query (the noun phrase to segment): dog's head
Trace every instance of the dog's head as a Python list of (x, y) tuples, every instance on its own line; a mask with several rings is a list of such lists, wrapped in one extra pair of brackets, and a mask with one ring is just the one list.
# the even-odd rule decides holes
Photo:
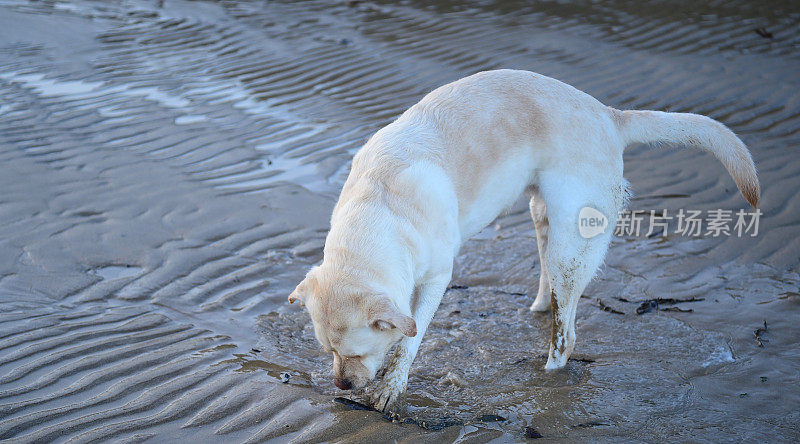
[(403, 314), (388, 296), (336, 273), (327, 273), (315, 267), (289, 296), (289, 303), (299, 301), (305, 304), (312, 319), (316, 337), (325, 350), (333, 354), (334, 385), (343, 390), (360, 389), (373, 379), (381, 366), (388, 351), (404, 336), (416, 337), (416, 323), (410, 316)]

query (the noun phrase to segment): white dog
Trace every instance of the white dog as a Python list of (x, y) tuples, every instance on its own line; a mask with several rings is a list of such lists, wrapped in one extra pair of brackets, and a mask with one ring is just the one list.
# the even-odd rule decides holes
[(583, 207), (592, 207), (607, 217), (610, 228), (627, 200), (627, 183), (623, 177), (623, 150), (632, 143), (673, 143), (705, 149), (722, 162), (749, 203), (756, 207), (760, 193), (755, 167), (746, 146), (725, 125), (702, 115), (648, 111), (620, 111), (606, 106), (592, 97), (562, 82), (529, 71), (497, 70), (475, 74), (436, 89), (371, 138), (355, 156), (350, 173), (333, 212), (322, 264), (313, 268), (288, 298), (306, 303), (320, 344), (333, 355), (334, 384), (341, 389), (361, 389), (374, 377), (391, 347), (400, 341), (370, 402), (383, 411), (406, 389), (408, 373), (425, 332), (450, 281), (454, 258), (463, 242), (484, 228), (525, 191), (531, 193), (530, 207), (536, 231), (542, 270), (537, 296), (530, 310), (545, 311), (552, 306), (552, 336), (545, 370), (563, 368), (574, 348), (576, 307), (581, 294), (603, 260), (614, 229), (588, 239), (579, 235), (578, 214)]

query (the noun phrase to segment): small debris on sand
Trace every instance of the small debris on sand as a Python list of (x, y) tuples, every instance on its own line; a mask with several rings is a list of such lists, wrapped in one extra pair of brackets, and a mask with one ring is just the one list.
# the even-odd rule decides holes
[[(654, 309), (659, 309), (659, 305), (672, 305), (680, 303), (704, 301), (704, 298), (698, 298), (693, 297), (685, 299), (665, 298), (656, 298), (643, 301), (636, 310), (637, 316), (648, 312)], [(630, 302), (619, 297), (618, 300), (625, 302)], [(667, 310), (670, 311), (680, 311), (678, 310)]]
[(663, 308), (659, 310), (662, 311), (681, 312), (693, 312), (693, 309), (683, 309), (679, 307), (666, 307), (668, 308)]
[(357, 401), (342, 397), (335, 397), (334, 401), (344, 405), (349, 408), (353, 410), (378, 411), (372, 407)]
[(495, 292), (499, 294), (503, 294), (515, 296), (526, 296), (526, 293), (518, 292), (511, 292), (503, 290), (495, 290)]
[(395, 423), (408, 424), (412, 424), (429, 431), (436, 431), (453, 426), (461, 426), (465, 424), (457, 419), (446, 417), (439, 419), (416, 419), (412, 417), (401, 417), (397, 412), (390, 412), (384, 415), (384, 419)]
[(485, 414), (480, 416), (479, 416), (474, 420), (477, 422), (499, 422), (506, 421), (507, 419), (499, 415), (493, 414)]
[(605, 423), (598, 421), (588, 421), (590, 422), (579, 423), (572, 427), (575, 428), (585, 428), (596, 427), (611, 426), (611, 424)]
[(768, 31), (764, 27), (760, 27), (754, 30), (760, 36), (764, 38), (771, 39), (774, 37), (772, 33)]
[(529, 439), (537, 439), (542, 438), (542, 436), (534, 427), (528, 426), (524, 428), (524, 436)]
[(606, 306), (600, 298), (597, 298), (597, 301), (600, 308), (604, 311), (616, 314), (624, 315), (625, 313), (622, 312), (614, 309), (608, 306)]
[[(403, 417), (395, 412), (388, 412), (383, 415), (384, 419), (391, 422), (405, 424), (412, 424), (424, 429), (431, 431), (436, 431), (453, 426), (461, 426), (465, 423), (457, 419), (448, 417), (437, 419), (416, 419), (412, 417)], [(334, 401), (344, 405), (352, 410), (373, 411), (382, 413), (371, 406), (365, 404), (354, 400), (342, 397), (335, 397)]]
[(468, 286), (460, 285), (455, 285), (455, 284), (448, 287), (447, 290), (457, 290), (470, 288)]
[(764, 320), (763, 323), (763, 327), (760, 327), (755, 330), (754, 331), (754, 335), (759, 347), (764, 347), (763, 343), (764, 339), (761, 337), (761, 333), (763, 333), (767, 332), (768, 328), (766, 320)]
[(291, 377), (291, 376), (289, 373), (283, 372), (281, 373), (280, 374), (280, 379), (282, 383), (287, 384), (289, 381)]

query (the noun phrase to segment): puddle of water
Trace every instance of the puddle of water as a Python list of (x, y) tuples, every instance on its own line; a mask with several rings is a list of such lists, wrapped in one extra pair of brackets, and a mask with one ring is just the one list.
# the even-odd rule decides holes
[[(172, 109), (189, 110), (193, 101), (186, 97), (198, 97), (221, 88), (220, 97), (214, 103), (229, 103), (249, 114), (283, 118), (290, 122), (307, 122), (303, 124), (293, 124), (292, 128), (301, 129), (297, 134), (272, 142), (255, 145), (256, 150), (283, 154), (261, 160), (261, 169), (223, 178), (216, 186), (223, 189), (241, 189), (252, 188), (259, 189), (278, 182), (285, 181), (298, 184), (314, 192), (329, 192), (331, 187), (328, 179), (319, 175), (317, 165), (312, 162), (304, 162), (305, 156), (290, 157), (282, 147), (307, 137), (311, 137), (329, 129), (326, 125), (314, 124), (283, 107), (272, 105), (268, 102), (256, 99), (243, 87), (236, 84), (225, 85), (215, 82), (213, 88), (207, 81), (204, 86), (191, 87), (185, 94), (178, 95), (166, 92), (156, 87), (138, 87), (130, 85), (108, 85), (104, 82), (59, 80), (48, 78), (42, 73), (24, 74), (11, 72), (0, 74), (0, 79), (22, 84), (33, 89), (43, 97), (69, 97), (77, 100), (110, 95), (125, 97), (140, 97)], [(106, 105), (95, 108), (99, 114), (117, 122), (123, 122), (132, 119), (131, 112), (116, 105)], [(185, 125), (207, 121), (208, 117), (203, 114), (186, 114), (174, 118), (175, 125)], [(248, 176), (258, 176), (269, 171), (277, 172), (264, 177), (255, 177), (249, 181)], [(336, 143), (328, 149), (336, 149), (349, 143)], [(344, 176), (340, 173), (334, 176), (340, 181)], [(6, 105), (0, 111), (6, 111)]]
[[(0, 78), (10, 82), (19, 83), (31, 88), (43, 97), (67, 97), (75, 99), (85, 99), (113, 94), (130, 97), (141, 97), (158, 103), (163, 106), (170, 108), (183, 109), (191, 106), (191, 101), (179, 95), (171, 94), (155, 87), (138, 87), (130, 85), (121, 85), (107, 86), (106, 82), (99, 81), (71, 80), (60, 80), (48, 78), (43, 74), (39, 73), (24, 74), (13, 72), (0, 73)], [(107, 113), (111, 109), (103, 108)]]
[(79, 80), (75, 81), (59, 80), (46, 78), (44, 74), (35, 73), (33, 74), (21, 74), (13, 73), (0, 73), (0, 78), (15, 83), (21, 83), (32, 88), (39, 94), (45, 97), (70, 96), (84, 97), (96, 90), (105, 84), (104, 82), (94, 82)]
[(101, 277), (105, 280), (110, 280), (126, 278), (137, 276), (142, 272), (142, 268), (134, 266), (124, 265), (112, 265), (93, 269), (91, 272)]
[(178, 95), (171, 94), (154, 87), (133, 87), (126, 86), (119, 88), (115, 88), (118, 93), (128, 96), (140, 96), (144, 98), (158, 103), (169, 108), (182, 109), (187, 108), (191, 105), (190, 101)]
[(177, 117), (174, 121), (176, 125), (184, 125), (189, 124), (196, 123), (208, 120), (207, 116), (203, 115), (185, 115)]

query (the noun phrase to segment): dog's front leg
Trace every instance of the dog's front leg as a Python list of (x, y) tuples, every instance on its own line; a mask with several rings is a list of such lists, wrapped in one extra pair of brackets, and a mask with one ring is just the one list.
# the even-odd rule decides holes
[(400, 395), (406, 390), (409, 370), (418, 351), (425, 333), (439, 305), (450, 278), (449, 273), (447, 276), (425, 284), (418, 286), (417, 292), (418, 298), (417, 305), (414, 310), (414, 317), (417, 327), (417, 335), (413, 337), (404, 337), (398, 345), (393, 356), (387, 366), (383, 378), (369, 397), (372, 404), (377, 410), (384, 411), (392, 406)]

